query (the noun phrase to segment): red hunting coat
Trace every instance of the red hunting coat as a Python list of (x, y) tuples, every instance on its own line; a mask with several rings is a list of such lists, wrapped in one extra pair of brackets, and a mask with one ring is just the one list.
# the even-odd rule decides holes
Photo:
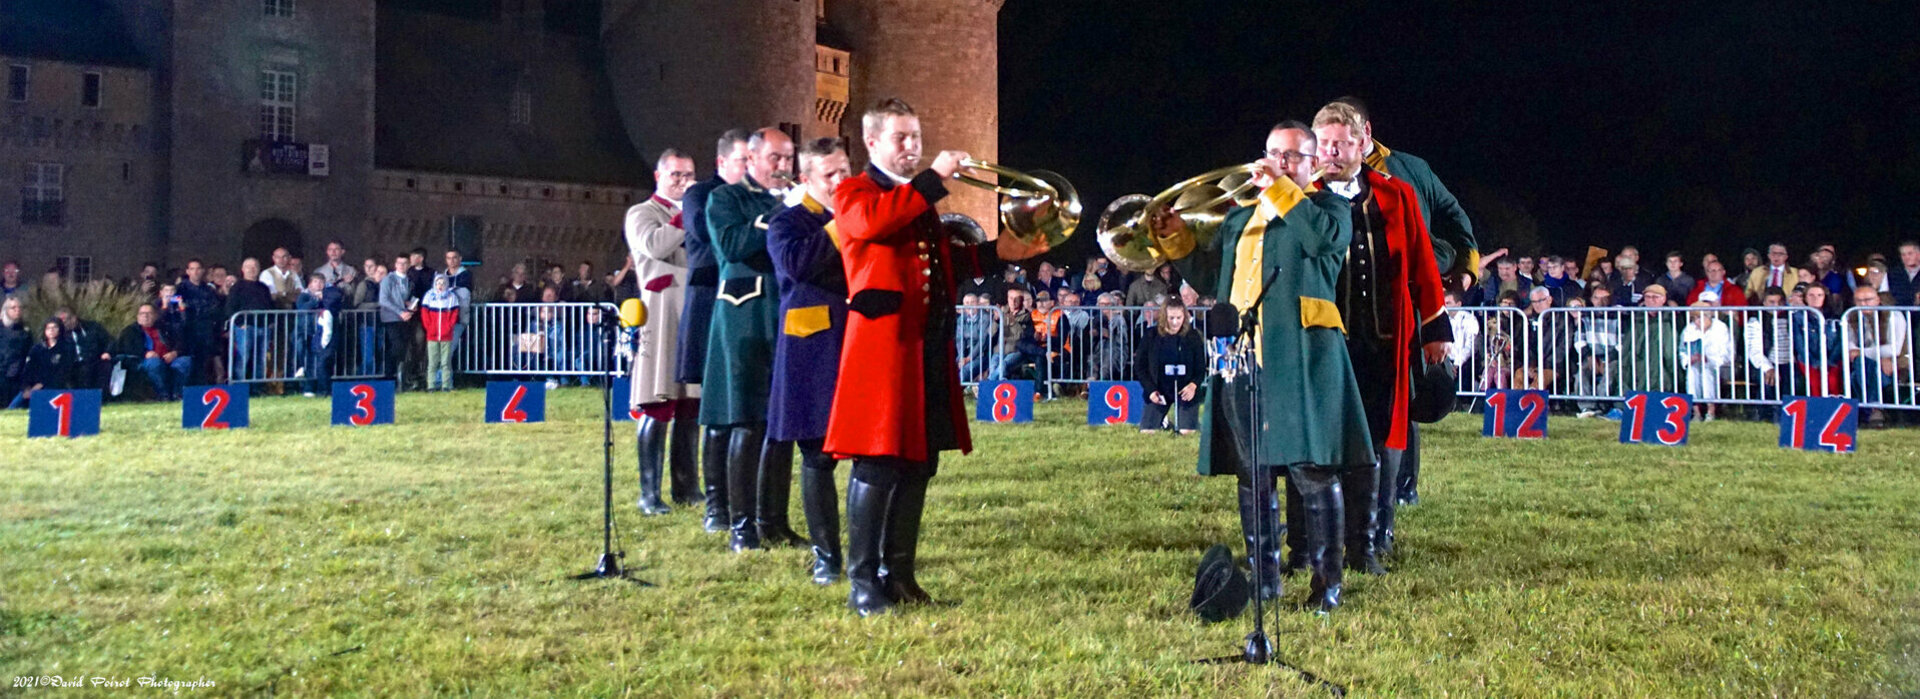
[(1426, 341), (1450, 339), (1451, 328), (1444, 316), (1444, 287), (1440, 277), (1429, 233), (1414, 190), (1405, 180), (1398, 179), (1364, 166), (1361, 170), (1386, 222), (1387, 269), (1381, 279), (1399, 291), (1392, 301), (1397, 325), (1394, 342), (1395, 366), (1399, 367), (1393, 389), (1392, 426), (1385, 443), (1388, 448), (1405, 449), (1410, 425), (1408, 409), (1411, 397), (1411, 369), (1420, 359), (1414, 349)]
[[(939, 174), (924, 170), (908, 184), (898, 184), (872, 166), (839, 184), (834, 194), (834, 211), (850, 293), (847, 329), (824, 450), (837, 458), (894, 457), (922, 463), (941, 448), (972, 449), (954, 357), (952, 249), (932, 205), (947, 194)], [(953, 441), (929, 448), (929, 415), (947, 422)], [(946, 406), (929, 406), (929, 382), (945, 384)]]

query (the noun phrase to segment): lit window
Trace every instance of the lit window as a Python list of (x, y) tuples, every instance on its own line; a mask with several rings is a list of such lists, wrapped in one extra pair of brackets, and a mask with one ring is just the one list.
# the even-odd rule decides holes
[(291, 71), (261, 70), (260, 134), (263, 139), (275, 141), (293, 141), (295, 136), (296, 99), (297, 95), (297, 75)]
[(290, 18), (294, 16), (295, 0), (263, 0), (263, 15), (269, 17)]
[(527, 126), (531, 125), (532, 97), (529, 81), (524, 76), (517, 80), (510, 98), (510, 124), (514, 126)]
[(9, 66), (8, 99), (14, 102), (26, 102), (29, 96), (30, 76), (30, 68), (26, 65), (15, 64)]
[(83, 107), (101, 107), (102, 89), (102, 74), (97, 72), (86, 72), (83, 77), (81, 101)]
[(24, 165), (20, 192), (22, 201), (21, 220), (22, 224), (57, 226), (64, 225), (64, 165), (59, 163), (28, 162)]

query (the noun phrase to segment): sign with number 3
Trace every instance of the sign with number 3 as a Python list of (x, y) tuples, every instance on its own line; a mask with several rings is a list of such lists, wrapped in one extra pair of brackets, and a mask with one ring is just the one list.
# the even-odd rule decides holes
[(332, 402), (332, 425), (363, 426), (394, 423), (394, 381), (337, 382), (333, 383)]

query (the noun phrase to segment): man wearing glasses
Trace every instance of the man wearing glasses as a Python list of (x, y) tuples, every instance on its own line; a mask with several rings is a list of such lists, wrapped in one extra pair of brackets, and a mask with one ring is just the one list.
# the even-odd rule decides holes
[[(1366, 166), (1365, 117), (1349, 103), (1336, 101), (1319, 110), (1313, 124), (1325, 170), (1326, 188), (1347, 199), (1353, 229), (1347, 266), (1338, 286), (1340, 313), (1347, 329), (1347, 346), (1358, 382), (1368, 386), (1392, 387), (1391, 391), (1369, 391), (1364, 402), (1379, 466), (1348, 470), (1334, 489), (1346, 502), (1346, 562), (1349, 569), (1374, 574), (1386, 573), (1375, 557), (1378, 552), (1391, 549), (1398, 468), (1410, 428), (1411, 372), (1418, 367), (1413, 353), (1416, 341), (1427, 365), (1444, 362), (1453, 336), (1443, 307), (1443, 287), (1427, 227), (1415, 190), (1406, 182)], [(1314, 496), (1307, 489), (1325, 484), (1301, 482), (1302, 496), (1310, 502)]]
[[(1260, 298), (1258, 331), (1253, 348), (1259, 359), (1260, 399), (1257, 406), (1243, 367), (1235, 365), (1209, 379), (1199, 461), (1200, 474), (1237, 476), (1242, 529), (1263, 599), (1280, 594), (1279, 526), (1276, 473), (1284, 468), (1289, 480), (1319, 482), (1318, 499), (1306, 501), (1297, 512), (1291, 489), (1287, 525), (1300, 534), (1294, 545), (1295, 554), (1313, 563), (1308, 605), (1324, 612), (1338, 606), (1341, 587), (1342, 506), (1338, 486), (1341, 471), (1373, 466), (1374, 456), (1362, 399), (1348, 356), (1343, 322), (1335, 298), (1352, 231), (1346, 200), (1320, 190), (1311, 179), (1318, 162), (1315, 136), (1305, 124), (1288, 120), (1271, 129), (1255, 182), (1263, 188), (1253, 204), (1233, 209), (1222, 220), (1216, 235), (1203, 236), (1166, 210), (1155, 212), (1154, 228), (1170, 239), (1188, 236), (1199, 246), (1173, 263), (1194, 288), (1248, 312)], [(1251, 432), (1259, 429), (1259, 454), (1249, 452)], [(1274, 282), (1263, 298), (1260, 293), (1268, 278)]]
[[(663, 470), (670, 473), (671, 496), (680, 505), (698, 502), (694, 447), (700, 433), (697, 421), (699, 385), (685, 385), (675, 379), (677, 338), (688, 273), (685, 239), (684, 199), (696, 176), (693, 159), (677, 150), (668, 148), (659, 156), (654, 173), (655, 189), (648, 199), (631, 207), (625, 215), (625, 234), (641, 300), (652, 315), (637, 331), (637, 341), (630, 371), (630, 410), (640, 411), (636, 424), (640, 496), (637, 505), (644, 514), (655, 515), (671, 512), (661, 497)], [(667, 453), (669, 432), (673, 433), (670, 461)]]

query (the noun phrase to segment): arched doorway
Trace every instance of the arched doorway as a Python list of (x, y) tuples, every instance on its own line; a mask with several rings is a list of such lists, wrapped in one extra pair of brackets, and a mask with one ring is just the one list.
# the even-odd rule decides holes
[(278, 218), (269, 218), (254, 223), (245, 230), (241, 241), (243, 258), (250, 257), (259, 260), (263, 268), (272, 264), (271, 257), (273, 250), (284, 247), (292, 254), (304, 257), (302, 238), (299, 228), (291, 222)]

